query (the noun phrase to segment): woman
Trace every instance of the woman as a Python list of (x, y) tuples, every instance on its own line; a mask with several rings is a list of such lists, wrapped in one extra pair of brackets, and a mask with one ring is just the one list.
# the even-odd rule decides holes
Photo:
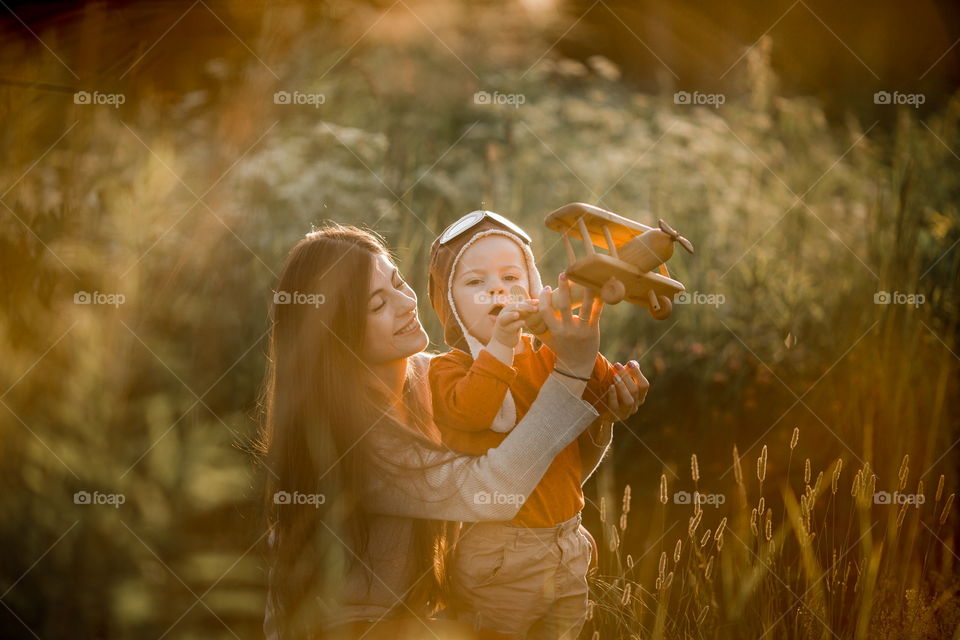
[[(270, 638), (376, 637), (388, 628), (394, 638), (437, 633), (426, 621), (443, 606), (447, 586), (445, 557), (459, 521), (499, 521), (511, 519), (556, 455), (598, 417), (596, 411), (581, 399), (585, 382), (554, 373), (543, 386), (530, 411), (498, 448), (476, 457), (456, 455), (442, 447), (428, 411), (426, 336), (417, 317), (417, 297), (400, 275), (381, 240), (365, 230), (335, 225), (311, 233), (293, 248), (283, 269), (275, 298), (268, 373), (263, 402), (264, 418), (261, 451), (268, 474), (266, 492), (270, 582), (265, 630)], [(568, 288), (561, 286), (559, 312), (550, 303), (549, 286), (540, 295), (549, 332), (544, 338), (575, 376), (589, 376), (598, 352), (601, 303), (587, 296), (578, 317), (571, 314)], [(620, 407), (632, 412), (644, 398), (648, 384), (628, 377), (615, 394)], [(405, 631), (380, 621), (406, 619)]]

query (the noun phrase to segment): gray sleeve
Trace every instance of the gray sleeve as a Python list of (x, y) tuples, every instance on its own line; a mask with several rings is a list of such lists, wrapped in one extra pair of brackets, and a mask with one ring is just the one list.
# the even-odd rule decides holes
[(488, 450), (485, 455), (471, 456), (440, 450), (415, 436), (394, 439), (392, 446), (376, 438), (372, 444), (389, 462), (390, 469), (375, 467), (370, 474), (366, 504), (372, 513), (416, 518), (461, 521), (503, 521), (512, 519), (543, 476), (555, 456), (573, 441), (599, 416), (590, 404), (573, 395), (551, 375), (544, 384), (529, 411), (498, 447)]

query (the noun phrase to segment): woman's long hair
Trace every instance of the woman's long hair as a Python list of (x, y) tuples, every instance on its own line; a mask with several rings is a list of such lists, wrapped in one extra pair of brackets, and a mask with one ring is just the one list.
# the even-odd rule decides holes
[[(258, 449), (267, 474), (264, 500), (272, 606), (281, 639), (304, 638), (318, 632), (342, 588), (347, 570), (364, 566), (370, 522), (361, 500), (374, 452), (365, 445), (364, 436), (379, 421), (390, 422), (382, 413), (389, 404), (373, 394), (369, 371), (361, 359), (369, 297), (369, 284), (377, 256), (389, 254), (381, 239), (368, 231), (351, 226), (329, 225), (308, 235), (292, 249), (283, 268), (274, 297), (267, 375), (261, 400), (262, 426)], [(439, 521), (414, 521), (415, 576), (423, 576), (409, 592), (405, 602), (413, 611), (431, 613), (441, 605), (447, 586), (445, 565), (447, 525)], [(408, 380), (404, 394), (409, 416), (425, 416), (425, 409), (417, 405)]]

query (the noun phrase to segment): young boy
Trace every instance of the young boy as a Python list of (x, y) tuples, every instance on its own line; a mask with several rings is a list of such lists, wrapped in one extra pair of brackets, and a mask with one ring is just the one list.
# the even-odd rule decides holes
[[(550, 372), (565, 370), (550, 349), (521, 334), (522, 316), (536, 309), (536, 299), (511, 303), (511, 288), (520, 285), (531, 297), (540, 293), (541, 285), (527, 233), (508, 220), (492, 212), (476, 211), (451, 224), (430, 248), (429, 298), (444, 327), (445, 341), (453, 350), (432, 359), (429, 374), (435, 420), (446, 444), (457, 452), (478, 455), (498, 446), (530, 407)], [(512, 522), (466, 524), (456, 547), (451, 574), (457, 617), (474, 625), (521, 638), (575, 639), (584, 623), (588, 592), (586, 576), (593, 548), (579, 525), (584, 499), (581, 486), (610, 443), (597, 437), (604, 417), (558, 455)], [(604, 416), (606, 393), (618, 372), (599, 354), (584, 396)], [(515, 496), (477, 495), (477, 500), (516, 500)]]

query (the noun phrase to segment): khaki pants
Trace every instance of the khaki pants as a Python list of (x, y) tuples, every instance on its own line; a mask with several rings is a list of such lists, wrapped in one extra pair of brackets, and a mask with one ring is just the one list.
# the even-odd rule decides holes
[(530, 640), (575, 640), (584, 624), (588, 597), (587, 573), (593, 546), (581, 532), (581, 519), (579, 515), (551, 528), (524, 528), (501, 523), (479, 523), (465, 524), (456, 548), (451, 573), (456, 618), (471, 625)]

